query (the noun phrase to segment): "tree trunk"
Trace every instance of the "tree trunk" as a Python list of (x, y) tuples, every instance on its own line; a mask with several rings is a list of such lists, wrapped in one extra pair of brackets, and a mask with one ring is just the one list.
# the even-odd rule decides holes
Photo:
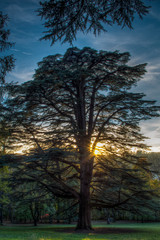
[(9, 219), (12, 224), (13, 222), (13, 209), (9, 204)]
[[(76, 229), (79, 230), (90, 230), (92, 229), (91, 222), (91, 215), (90, 196), (90, 185), (92, 177), (93, 163), (93, 157), (90, 156), (82, 160), (81, 164), (81, 168), (80, 187), (80, 193), (79, 208), (78, 221)], [(88, 153), (87, 155), (89, 156)]]
[(77, 229), (88, 230), (92, 229), (91, 222), (91, 217), (90, 200), (90, 195), (89, 190), (90, 190), (88, 186), (84, 184), (82, 184), (80, 195), (79, 209), (78, 222), (76, 230)]
[(38, 204), (37, 202), (34, 202), (30, 204), (30, 209), (32, 217), (34, 222), (34, 226), (37, 226), (37, 224), (39, 220), (39, 214), (40, 216)]
[(37, 226), (37, 220), (38, 219), (34, 218), (34, 226)]

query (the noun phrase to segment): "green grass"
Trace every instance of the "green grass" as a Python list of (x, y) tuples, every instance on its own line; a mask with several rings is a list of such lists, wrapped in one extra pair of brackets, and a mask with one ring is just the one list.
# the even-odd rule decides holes
[[(71, 225), (41, 225), (37, 227), (27, 226), (15, 226), (11, 227), (7, 226), (0, 226), (0, 240), (160, 240), (160, 223), (139, 223), (137, 224), (118, 224), (104, 225), (106, 224), (100, 225), (94, 225), (95, 231), (99, 228), (101, 228), (101, 233), (92, 232), (90, 233), (76, 233), (72, 228), (75, 226)], [(65, 229), (71, 229), (69, 231)]]

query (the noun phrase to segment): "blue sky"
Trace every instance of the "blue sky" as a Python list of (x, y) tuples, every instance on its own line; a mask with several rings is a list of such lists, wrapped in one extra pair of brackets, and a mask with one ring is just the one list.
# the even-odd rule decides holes
[[(103, 33), (99, 36), (95, 37), (91, 34), (85, 35), (78, 33), (77, 40), (72, 44), (82, 49), (85, 45), (98, 50), (104, 50), (111, 51), (118, 50), (121, 52), (128, 51), (131, 55), (131, 59), (129, 64), (134, 65), (142, 63), (148, 63), (147, 68), (147, 73), (138, 85), (136, 89), (137, 92), (144, 92), (147, 96), (148, 99), (155, 100), (160, 104), (160, 13), (160, 0), (145, 0), (146, 4), (152, 6), (150, 13), (141, 21), (137, 16), (133, 24), (134, 29), (132, 30), (126, 28), (122, 29), (116, 26), (110, 27), (106, 26), (107, 30), (107, 33)], [(37, 67), (37, 62), (41, 61), (43, 57), (54, 54), (59, 53), (63, 54), (70, 45), (66, 44), (57, 43), (51, 47), (49, 41), (39, 41), (41, 36), (42, 38), (44, 29), (40, 17), (38, 17), (36, 11), (39, 6), (39, 0), (0, 0), (0, 10), (4, 13), (8, 14), (10, 20), (8, 26), (11, 32), (10, 39), (8, 40), (15, 42), (15, 46), (8, 53), (12, 53), (16, 59), (16, 67), (11, 73), (7, 75), (7, 81), (24, 82), (32, 79), (33, 72)], [(141, 123), (142, 132), (148, 137), (151, 138), (145, 142), (153, 147), (153, 151), (160, 151), (160, 119), (157, 118)]]

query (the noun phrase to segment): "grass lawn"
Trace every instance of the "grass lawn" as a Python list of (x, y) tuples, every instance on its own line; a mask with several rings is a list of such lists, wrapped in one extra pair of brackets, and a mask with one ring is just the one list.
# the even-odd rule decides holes
[(37, 227), (27, 226), (12, 226), (14, 227), (6, 226), (0, 226), (0, 240), (160, 240), (160, 223), (153, 223), (123, 224), (125, 223), (119, 224), (114, 224), (108, 225), (95, 225), (94, 227), (95, 231), (88, 233), (78, 233), (74, 232), (74, 225), (41, 225)]

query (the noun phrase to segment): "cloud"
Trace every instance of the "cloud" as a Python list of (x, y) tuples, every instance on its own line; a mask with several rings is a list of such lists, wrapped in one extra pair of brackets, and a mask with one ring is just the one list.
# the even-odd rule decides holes
[(28, 81), (32, 79), (34, 73), (33, 69), (32, 69), (27, 68), (22, 70), (20, 69), (16, 69), (9, 74), (7, 76), (7, 82), (17, 82), (22, 83)]
[(160, 69), (160, 58), (156, 58), (155, 60), (150, 60), (146, 68), (147, 72), (141, 80), (137, 85), (136, 90), (141, 91), (145, 93), (149, 99), (158, 101), (158, 104), (160, 104)]
[(160, 150), (160, 131), (159, 120), (158, 122), (156, 118), (153, 119), (149, 120), (148, 120), (144, 122), (144, 121), (140, 124), (141, 130), (141, 131), (144, 135), (145, 136), (149, 138), (150, 139), (146, 139), (145, 142), (147, 145), (154, 146), (154, 149), (151, 150), (158, 151)]
[(33, 54), (31, 53), (27, 52), (19, 50), (20, 49), (11, 49), (12, 51), (24, 54), (25, 55), (31, 56)]
[(16, 49), (11, 49), (11, 51), (18, 52), (20, 52), (20, 50)]
[(160, 58), (155, 60), (157, 61), (155, 62), (153, 62), (153, 61), (148, 64), (147, 69), (148, 73), (154, 75), (155, 74), (157, 74), (155, 75), (160, 74)]
[[(89, 39), (86, 39), (89, 41), (91, 45), (97, 49), (109, 50), (111, 51), (116, 50), (125, 51), (129, 51), (133, 49), (141, 49), (148, 48), (151, 44), (152, 46), (152, 40), (147, 38), (146, 38), (145, 34), (146, 35), (151, 27), (152, 26), (147, 26), (143, 31), (137, 30), (124, 31), (120, 29), (114, 28), (111, 30), (105, 33), (101, 33), (98, 37), (96, 37), (92, 34), (88, 34), (88, 35), (84, 37)], [(79, 33), (79, 37), (82, 38), (82, 37)]]
[(16, 4), (10, 4), (6, 9), (7, 12), (12, 22), (13, 20), (17, 22), (19, 21), (28, 23), (33, 24), (34, 24), (36, 20), (37, 22), (37, 17), (34, 9), (30, 7), (22, 7)]
[(25, 55), (29, 55), (27, 56), (33, 55), (31, 53), (25, 52), (21, 52)]
[(159, 21), (160, 21), (160, 18), (159, 11), (157, 12), (152, 10), (151, 12), (150, 10), (150, 15), (155, 19)]
[(159, 88), (160, 90), (160, 84), (159, 86), (160, 81), (160, 59), (158, 60), (159, 62), (157, 63), (149, 63), (147, 67), (146, 68), (147, 72), (144, 78), (143, 77), (143, 81), (147, 82), (148, 80), (151, 84), (153, 80), (156, 84), (157, 81), (157, 88)]

